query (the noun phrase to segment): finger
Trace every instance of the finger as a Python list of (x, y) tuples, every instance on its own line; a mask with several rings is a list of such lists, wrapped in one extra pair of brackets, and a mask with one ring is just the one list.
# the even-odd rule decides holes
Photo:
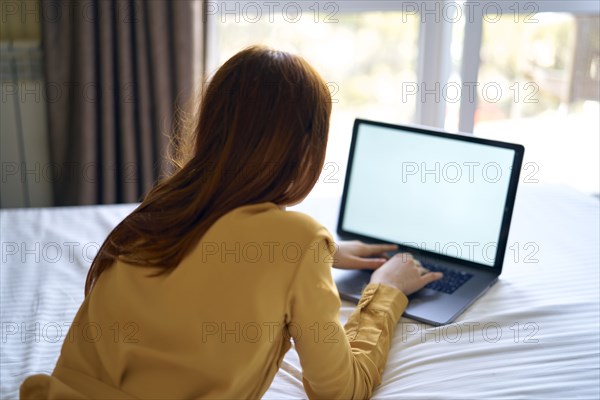
[(434, 281), (441, 279), (444, 275), (440, 272), (430, 272), (421, 276), (421, 282), (422, 282), (424, 286)]
[(420, 272), (421, 275), (424, 275), (430, 272), (428, 269), (421, 266), (419, 266), (417, 267)]
[(410, 253), (397, 253), (393, 255), (395, 257), (403, 262), (409, 262), (414, 259)]
[(394, 251), (398, 249), (398, 246), (393, 244), (365, 244), (364, 251), (365, 255), (373, 255), (390, 251)]
[(370, 258), (352, 257), (351, 264), (357, 268), (364, 269), (374, 269), (378, 268), (388, 260), (384, 258)]
[(387, 254), (389, 253), (377, 253), (379, 254), (374, 254), (371, 256), (379, 258), (383, 258), (387, 260), (391, 259), (389, 258), (391, 257)]

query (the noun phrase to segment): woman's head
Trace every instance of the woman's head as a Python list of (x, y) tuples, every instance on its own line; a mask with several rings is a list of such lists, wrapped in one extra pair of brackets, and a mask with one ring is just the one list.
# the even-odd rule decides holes
[(89, 271), (85, 289), (87, 294), (101, 273), (118, 258), (132, 265), (164, 267), (164, 272), (175, 267), (219, 217), (239, 206), (263, 202), (272, 202), (283, 205), (299, 202), (308, 194), (317, 181), (324, 163), (331, 110), (331, 98), (326, 84), (316, 71), (303, 59), (292, 54), (254, 45), (238, 53), (226, 62), (215, 74), (202, 94), (196, 116), (188, 131), (184, 131), (178, 141), (178, 167), (174, 174), (156, 185), (147, 195), (139, 207), (113, 230), (101, 248)]
[(216, 195), (224, 200), (235, 192), (246, 201), (272, 201), (278, 203), (291, 203), (299, 201), (308, 194), (318, 179), (324, 161), (331, 108), (330, 94), (325, 83), (315, 70), (303, 59), (295, 55), (262, 47), (250, 47), (236, 54), (217, 71), (204, 93), (195, 139), (194, 156), (189, 162), (196, 168), (211, 163), (215, 171), (208, 178), (211, 184), (221, 188)]

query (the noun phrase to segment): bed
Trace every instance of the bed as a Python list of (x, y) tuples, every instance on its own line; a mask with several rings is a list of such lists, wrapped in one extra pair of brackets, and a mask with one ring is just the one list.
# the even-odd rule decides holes
[[(381, 385), (375, 390), (373, 398), (405, 399), (538, 398), (569, 398), (600, 399), (600, 354), (599, 199), (563, 186), (524, 184), (519, 189), (503, 274), (498, 283), (452, 324), (441, 327), (434, 327), (403, 318), (397, 328)], [(0, 210), (2, 253), (0, 274), (2, 339), (1, 346), (1, 399), (17, 399), (20, 382), (30, 374), (51, 372), (72, 319), (83, 298), (83, 283), (91, 260), (110, 229), (134, 208), (133, 204), (120, 205)], [(292, 349), (287, 354), (280, 370), (264, 399), (307, 398), (302, 386), (298, 354)], [(339, 202), (338, 198), (310, 198), (294, 208), (312, 215), (334, 232)], [(347, 319), (353, 307), (351, 303), (343, 302), (341, 321)]]

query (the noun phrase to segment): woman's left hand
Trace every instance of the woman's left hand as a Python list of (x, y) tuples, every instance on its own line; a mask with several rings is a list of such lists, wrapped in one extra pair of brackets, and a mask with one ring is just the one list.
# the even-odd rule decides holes
[(367, 244), (356, 240), (352, 241), (340, 242), (336, 244), (336, 250), (333, 259), (333, 267), (345, 269), (376, 269), (386, 262), (389, 258), (385, 252), (398, 250), (398, 246), (391, 244)]

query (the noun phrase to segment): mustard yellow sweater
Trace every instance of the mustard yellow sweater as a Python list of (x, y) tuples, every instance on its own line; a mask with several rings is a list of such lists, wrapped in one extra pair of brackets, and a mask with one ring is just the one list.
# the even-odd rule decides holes
[(379, 383), (394, 329), (408, 301), (400, 291), (383, 285), (370, 284), (364, 290), (362, 299), (344, 327), (339, 322), (340, 299), (331, 274), (333, 243), (330, 233), (312, 218), (301, 213), (283, 210), (273, 203), (261, 203), (238, 208), (226, 214), (213, 225), (194, 249), (171, 274), (158, 277), (148, 277), (153, 269), (126, 265), (118, 261), (102, 274), (91, 294), (86, 297), (75, 317), (52, 375), (34, 375), (25, 380), (20, 391), (21, 399), (78, 399), (91, 398), (114, 399), (145, 398), (160, 399), (197, 398), (260, 398), (270, 385), (293, 339), (303, 369), (303, 383), (309, 398), (367, 398)]

